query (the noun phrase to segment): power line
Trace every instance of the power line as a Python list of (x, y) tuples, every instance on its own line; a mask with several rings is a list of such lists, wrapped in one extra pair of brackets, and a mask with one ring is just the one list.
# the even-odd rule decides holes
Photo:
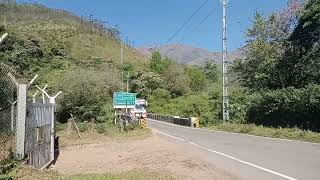
[[(198, 26), (194, 26), (192, 30), (187, 33), (190, 34), (199, 29), (200, 26), (214, 13), (216, 9), (216, 7), (210, 11), (197, 25)], [(186, 37), (186, 35), (182, 37), (178, 42), (179, 43), (185, 39)], [(166, 54), (173, 49), (169, 49), (163, 54)], [(175, 48), (176, 47), (172, 48), (175, 49)]]
[[(214, 9), (208, 13), (200, 22), (197, 26), (193, 26), (195, 27), (189, 32), (190, 34), (199, 29), (200, 26), (212, 15), (215, 11), (215, 9)], [(180, 42), (184, 40), (186, 36), (184, 36), (178, 41)]]
[(190, 22), (193, 17), (203, 8), (201, 7), (204, 7), (209, 0), (207, 0), (203, 3), (202, 3), (200, 7), (194, 11), (190, 17), (182, 24), (179, 28), (166, 42), (166, 44), (170, 42), (171, 40), (175, 38), (175, 37), (185, 26), (186, 25)]

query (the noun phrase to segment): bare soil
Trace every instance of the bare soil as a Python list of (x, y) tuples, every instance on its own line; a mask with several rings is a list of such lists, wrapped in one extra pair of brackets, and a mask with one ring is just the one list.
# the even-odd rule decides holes
[(60, 154), (56, 163), (52, 169), (57, 171), (62, 174), (66, 175), (81, 174), (93, 174), (111, 172), (122, 172), (134, 170), (142, 170), (158, 172), (170, 174), (179, 179), (195, 179), (199, 180), (204, 179), (238, 179), (230, 174), (219, 170), (213, 166), (201, 160), (194, 155), (186, 152), (178, 144), (169, 141), (161, 137), (153, 132), (152, 136), (145, 139), (126, 142), (121, 142), (114, 141), (97, 144), (70, 146), (66, 147), (60, 151)]

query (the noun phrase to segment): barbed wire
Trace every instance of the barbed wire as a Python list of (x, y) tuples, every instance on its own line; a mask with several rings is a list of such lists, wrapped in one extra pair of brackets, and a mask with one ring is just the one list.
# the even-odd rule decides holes
[(9, 159), (15, 151), (15, 130), (16, 108), (14, 102), (16, 99), (16, 87), (14, 83), (13, 83), (7, 73), (16, 74), (15, 70), (4, 63), (0, 63), (0, 163)]

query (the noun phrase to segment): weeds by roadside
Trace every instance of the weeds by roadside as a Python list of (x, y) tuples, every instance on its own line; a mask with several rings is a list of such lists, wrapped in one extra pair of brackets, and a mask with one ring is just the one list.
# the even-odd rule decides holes
[(61, 180), (59, 179), (67, 180), (83, 180), (92, 179), (115, 180), (148, 180), (152, 179), (163, 180), (174, 180), (178, 179), (173, 176), (166, 173), (160, 173), (141, 169), (115, 173), (109, 172), (104, 173), (100, 174), (85, 174), (63, 175), (58, 173), (58, 172), (51, 170), (38, 171), (32, 168), (20, 164), (8, 174), (7, 178), (5, 176), (4, 179), (15, 179), (36, 180)]
[(261, 126), (258, 126), (254, 124), (244, 124), (228, 123), (222, 124), (224, 123), (219, 123), (221, 124), (216, 124), (209, 127), (209, 129), (222, 131), (231, 132), (237, 133), (254, 135), (266, 137), (279, 138), (284, 139), (297, 140), (309, 142), (320, 143), (320, 133), (302, 130), (298, 128), (273, 128)]
[(150, 136), (152, 134), (150, 129), (142, 129), (139, 127), (134, 127), (127, 131), (121, 132), (119, 127), (115, 125), (110, 124), (100, 123), (93, 124), (85, 122), (86, 123), (78, 123), (81, 139), (74, 129), (69, 135), (67, 128), (65, 124), (59, 125), (59, 131), (56, 133), (59, 138), (59, 144), (61, 148), (71, 145), (96, 144), (101, 143), (106, 143), (112, 141), (127, 141), (143, 139)]

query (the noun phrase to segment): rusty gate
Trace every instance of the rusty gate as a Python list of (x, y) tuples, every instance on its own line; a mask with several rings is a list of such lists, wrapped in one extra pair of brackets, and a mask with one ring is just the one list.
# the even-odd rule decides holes
[(53, 128), (54, 116), (54, 105), (52, 104), (32, 103), (34, 104), (28, 104), (27, 109), (26, 127), (25, 132), (26, 133), (25, 138), (25, 153), (27, 157), (28, 164), (33, 166), (38, 169), (41, 169), (53, 160), (52, 152), (53, 148), (50, 146), (53, 146), (51, 133)]

